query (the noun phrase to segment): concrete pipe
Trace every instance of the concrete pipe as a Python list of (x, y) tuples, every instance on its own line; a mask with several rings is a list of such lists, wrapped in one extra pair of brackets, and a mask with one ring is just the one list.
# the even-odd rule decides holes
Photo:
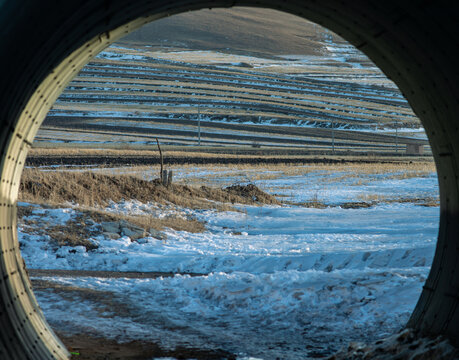
[(0, 359), (65, 359), (70, 355), (47, 324), (33, 294), (18, 246), (16, 204), (20, 179), (26, 156), (36, 133), (46, 114), (66, 85), (91, 58), (115, 40), (147, 22), (184, 11), (215, 7), (248, 6), (266, 7), (291, 13), (319, 23), (340, 35), (361, 50), (397, 84), (424, 125), (429, 138), (436, 163), (440, 185), (441, 213), (437, 247), (431, 271), (417, 305), (407, 325), (427, 335), (443, 334), (459, 345), (459, 175), (459, 66), (456, 54), (459, 49), (458, 31), (459, 15), (459, 3), (446, 1), (378, 0), (255, 0), (68, 0), (64, 1), (46, 0), (0, 0), (0, 119), (1, 123), (0, 150)]

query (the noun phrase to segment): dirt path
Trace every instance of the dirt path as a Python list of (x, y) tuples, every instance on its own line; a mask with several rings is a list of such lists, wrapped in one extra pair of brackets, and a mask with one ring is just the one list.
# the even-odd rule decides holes
[(87, 334), (69, 335), (58, 333), (58, 336), (66, 346), (72, 355), (71, 360), (138, 360), (158, 358), (192, 359), (203, 360), (220, 360), (222, 359), (233, 360), (237, 359), (235, 355), (220, 349), (210, 350), (191, 348), (179, 347), (173, 350), (162, 349), (158, 344), (150, 342), (138, 341), (138, 340), (122, 343), (109, 339), (98, 337), (93, 337)]
[(121, 278), (144, 279), (155, 279), (161, 277), (172, 277), (176, 275), (188, 275), (193, 277), (198, 276), (204, 276), (208, 274), (190, 273), (184, 273), (162, 272), (123, 272), (107, 271), (85, 270), (68, 270), (46, 269), (28, 269), (29, 276), (36, 277), (51, 277), (55, 276), (62, 277), (88, 277), (111, 278)]
[[(122, 342), (102, 337), (96, 334), (84, 333), (73, 334), (60, 331), (55, 331), (70, 352), (73, 360), (139, 360), (157, 358), (164, 358), (209, 360), (226, 359), (231, 360), (236, 358), (235, 354), (219, 349), (203, 349), (181, 346), (174, 349), (165, 349), (155, 342), (136, 340)], [(125, 272), (103, 271), (65, 270), (28, 269), (29, 275), (33, 277), (90, 277), (113, 278), (148, 278), (171, 277), (180, 273), (150, 272)], [(52, 281), (37, 279), (32, 279), (34, 289), (46, 289), (50, 291), (71, 296), (72, 298), (93, 301), (102, 305), (115, 306), (111, 301), (116, 301), (111, 293), (95, 291), (90, 289), (78, 288), (71, 286), (63, 286)], [(128, 311), (121, 303), (117, 305), (119, 313)], [(179, 275), (201, 276), (204, 274), (184, 273)]]

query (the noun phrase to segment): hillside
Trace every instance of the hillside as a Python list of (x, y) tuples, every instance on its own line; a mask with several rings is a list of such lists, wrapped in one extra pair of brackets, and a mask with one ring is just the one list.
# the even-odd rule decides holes
[(317, 152), (329, 151), (398, 153), (408, 145), (417, 149), (428, 144), (419, 122), (400, 92), (371, 61), (351, 45), (317, 25), (287, 14), (261, 9), (236, 8), (193, 12), (167, 18), (150, 24), (105, 50), (83, 68), (61, 95), (49, 113), (36, 139), (43, 144), (59, 142), (90, 145), (118, 146), (124, 144), (149, 148), (159, 140), (164, 144), (176, 146), (227, 146), (293, 148)]
[(400, 93), (373, 68), (357, 66), (353, 63), (326, 57), (317, 57), (315, 63), (289, 60), (273, 60), (237, 55), (223, 54), (211, 51), (169, 51), (127, 48), (114, 46), (100, 54), (79, 73), (56, 102), (47, 117), (36, 140), (48, 142), (56, 138), (65, 142), (101, 144), (128, 143), (132, 145), (150, 147), (158, 140), (171, 145), (186, 145), (276, 147), (299, 147), (311, 150), (370, 151), (396, 152), (407, 144), (428, 144), (419, 130), (419, 122)]
[(313, 55), (319, 55), (323, 49), (323, 41), (325, 36), (332, 36), (334, 41), (343, 41), (338, 37), (332, 35), (321, 27), (296, 16), (272, 10), (238, 7), (230, 9), (221, 9), (203, 10), (176, 15), (150, 23), (119, 41), (122, 43), (177, 47), (189, 49), (229, 51), (233, 53), (271, 54), (276, 55), (280, 54)]

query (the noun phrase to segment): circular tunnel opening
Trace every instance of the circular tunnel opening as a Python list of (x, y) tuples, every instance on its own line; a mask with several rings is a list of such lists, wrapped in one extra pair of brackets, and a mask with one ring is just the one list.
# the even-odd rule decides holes
[[(4, 160), (4, 171), (1, 173), (6, 175), (2, 181), (4, 189), (5, 202), (4, 206), (9, 210), (3, 213), (5, 221), (14, 221), (15, 217), (14, 212), (14, 202), (17, 195), (17, 190), (19, 179), (27, 149), (29, 147), (34, 134), (40, 122), (36, 119), (43, 118), (47, 110), (52, 104), (53, 97), (56, 97), (59, 91), (52, 93), (46, 93), (47, 91), (54, 92), (56, 83), (61, 83), (60, 76), (65, 77), (75, 69), (83, 65), (88, 57), (88, 53), (92, 55), (94, 50), (85, 50), (80, 53), (77, 53), (74, 59), (70, 59), (64, 64), (61, 75), (58, 67), (53, 75), (47, 78), (50, 82), (46, 85), (46, 81), (42, 82), (43, 88), (38, 88), (35, 93), (36, 98), (30, 100), (29, 105), (33, 107), (26, 106), (22, 114), (23, 116), (22, 120), (18, 121), (18, 126), (15, 127), (13, 134), (9, 137), (5, 146), (7, 150)], [(30, 309), (36, 311), (29, 311), (29, 315), (24, 315), (27, 319), (35, 313), (37, 313), (37, 308), (33, 296), (30, 291), (30, 286), (28, 286), (28, 281), (26, 277), (20, 277), (18, 282), (17, 276), (15, 271), (11, 271), (10, 276), (7, 277), (1, 285), (8, 285), (10, 290), (17, 291), (27, 294), (26, 296), (16, 297), (15, 298), (26, 304), (23, 308)], [(8, 257), (8, 252), (12, 253), (9, 258), (10, 260), (3, 264), (20, 264), (20, 258), (17, 249), (14, 245), (14, 231), (10, 225), (3, 230), (11, 230), (6, 232), (10, 234), (6, 237), (2, 236), (2, 240), (7, 247), (9, 243), (14, 246), (5, 249), (10, 250), (4, 253)], [(53, 337), (49, 336), (45, 342), (39, 343), (43, 346), (41, 349), (45, 355), (47, 348), (58, 349), (61, 344), (57, 343), (53, 343)], [(93, 46), (102, 48), (111, 41), (110, 33), (105, 33), (106, 38), (100, 37), (94, 40)], [(44, 331), (46, 331), (46, 325), (40, 317), (40, 315), (37, 315), (39, 320), (31, 321), (33, 326), (26, 328), (32, 335), (35, 330), (35, 326), (43, 326)], [(417, 314), (416, 310), (409, 324), (415, 324), (420, 318), (416, 318)], [(423, 306), (423, 299), (425, 300), (427, 290), (426, 289), (417, 309)], [(37, 346), (38, 342), (34, 344), (32, 341), (29, 345), (22, 343), (16, 346), (20, 348), (27, 345)], [(11, 349), (11, 345), (5, 344), (5, 349)], [(36, 113), (32, 115), (31, 109), (35, 109)], [(440, 227), (440, 235), (445, 228)], [(18, 319), (10, 318), (13, 323)], [(447, 333), (447, 330), (442, 330), (441, 333)], [(430, 332), (424, 327), (426, 334)], [(416, 327), (423, 328), (421, 325), (415, 325)], [(91, 49), (91, 46), (81, 48)], [(62, 354), (65, 354), (65, 350), (62, 348)], [(16, 259), (12, 263), (10, 259)], [(17, 265), (15, 266), (19, 269), (22, 268)], [(430, 129), (426, 126), (428, 133)], [(433, 151), (435, 155), (435, 149), (433, 146)], [(70, 75), (66, 80), (70, 80)], [(443, 153), (443, 157), (448, 156)], [(448, 180), (446, 176), (443, 180)], [(451, 199), (446, 202), (451, 203)], [(435, 271), (435, 262), (433, 269)], [(8, 279), (11, 275), (11, 281)], [(437, 159), (437, 167), (439, 162)], [(19, 307), (19, 314), (21, 308)], [(75, 62), (78, 64), (76, 67)], [(440, 169), (439, 174), (441, 175)]]
[[(438, 224), (436, 176), (432, 159), (406, 153), (406, 141), (426, 141), (416, 117), (395, 87), (361, 52), (323, 28), (283, 13), (260, 9), (234, 8), (230, 11), (214, 10), (178, 15), (154, 22), (102, 51), (73, 79), (51, 109), (36, 136), (26, 164), (41, 165), (39, 170), (25, 166), (19, 200), (57, 203), (73, 201), (72, 209), (49, 209), (20, 203), (19, 234), (21, 251), (48, 322), (68, 346), (90, 326), (103, 338), (155, 340), (170, 347), (192, 346), (204, 349), (224, 344), (226, 351), (260, 357), (299, 358), (329, 354), (351, 341), (371, 341), (396, 332), (406, 324), (430, 267)], [(243, 16), (262, 19), (271, 28), (270, 18), (303, 32), (309, 43), (295, 47), (270, 38), (270, 47), (257, 48), (253, 41), (220, 43), (228, 33), (238, 40), (246, 32), (258, 37), (259, 29), (247, 29), (247, 19), (233, 35), (233, 21)], [(147, 280), (115, 280), (118, 271), (139, 272), (152, 276), (173, 274), (204, 276)], [(173, 172), (171, 186), (159, 189), (147, 181), (160, 178), (158, 144), (164, 156), (164, 168)], [(204, 24), (211, 27), (210, 18), (219, 27), (201, 36), (177, 30), (177, 24)], [(224, 52), (190, 47), (190, 41), (214, 36)], [(96, 293), (110, 293), (112, 305), (97, 301)], [(107, 307), (102, 319), (88, 308)], [(73, 308), (72, 318), (64, 321), (63, 307)], [(161, 322), (181, 328), (171, 334)], [(119, 307), (119, 313), (110, 325), (109, 314)], [(74, 302), (55, 292), (74, 294)], [(148, 324), (151, 328), (149, 335), (139, 335)], [(164, 33), (177, 39), (161, 41)], [(106, 279), (80, 279), (92, 275)], [(120, 315), (126, 325), (117, 326)], [(136, 162), (140, 167), (122, 167)], [(138, 179), (117, 176), (131, 174)], [(284, 206), (282, 210), (265, 205)], [(220, 204), (205, 204), (210, 199)]]

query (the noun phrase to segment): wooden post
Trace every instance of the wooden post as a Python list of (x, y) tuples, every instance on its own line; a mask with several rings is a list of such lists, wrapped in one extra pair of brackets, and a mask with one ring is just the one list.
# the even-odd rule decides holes
[(173, 174), (172, 170), (169, 170), (168, 172), (167, 181), (167, 185), (165, 186), (169, 187), (172, 183), (173, 178)]
[(167, 186), (168, 184), (168, 171), (166, 170), (162, 170), (162, 175), (161, 179), (162, 185)]
[(162, 153), (158, 139), (157, 137), (156, 140), (160, 156), (160, 177), (161, 183), (165, 184), (164, 183), (163, 172), (163, 157)]

